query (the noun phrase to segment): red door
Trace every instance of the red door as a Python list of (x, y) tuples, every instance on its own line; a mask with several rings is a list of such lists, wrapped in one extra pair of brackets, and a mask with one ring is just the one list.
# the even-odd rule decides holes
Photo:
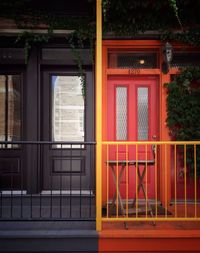
[[(154, 77), (113, 77), (108, 78), (108, 103), (107, 126), (108, 140), (113, 141), (143, 141), (158, 140), (158, 108), (159, 104), (158, 95), (157, 79)], [(116, 146), (110, 146), (109, 151), (109, 160), (132, 160), (136, 159), (136, 146), (134, 145), (128, 146), (128, 148), (124, 145), (119, 145), (117, 150)], [(155, 194), (155, 166), (149, 166), (144, 180), (145, 187), (147, 187), (147, 198), (154, 198)], [(134, 196), (137, 182), (136, 177), (136, 170), (135, 166), (128, 166), (128, 194), (130, 199)], [(139, 145), (137, 148), (138, 154), (137, 159), (153, 159), (152, 145)], [(126, 197), (126, 173), (124, 173), (120, 186), (120, 190), (122, 197)], [(112, 175), (110, 175), (110, 187), (109, 191), (112, 196), (115, 190)], [(143, 193), (139, 193), (139, 198), (143, 198)]]

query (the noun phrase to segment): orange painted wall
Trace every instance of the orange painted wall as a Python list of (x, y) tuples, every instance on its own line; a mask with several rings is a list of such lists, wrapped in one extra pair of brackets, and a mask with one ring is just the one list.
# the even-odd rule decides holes
[[(162, 54), (164, 43), (158, 40), (104, 40), (103, 43), (103, 97), (102, 105), (103, 109), (103, 125), (102, 132), (103, 140), (107, 140), (107, 102), (107, 79), (109, 75), (123, 75), (127, 76), (130, 73), (128, 69), (114, 69), (108, 68), (108, 50), (111, 49), (119, 50), (124, 49), (132, 49), (136, 51), (139, 50), (145, 51), (145, 50), (149, 51), (156, 50), (159, 56), (159, 60), (160, 66), (156, 69), (140, 69), (140, 75), (157, 75), (159, 82), (159, 102), (158, 100), (160, 110), (159, 115), (159, 141), (165, 141), (170, 140), (166, 123), (166, 118), (167, 114), (166, 109), (166, 101), (167, 93), (163, 83), (170, 82), (170, 74), (177, 74), (177, 69), (171, 69), (168, 74), (163, 74), (162, 72), (163, 52)], [(166, 175), (167, 173), (167, 178), (171, 179), (170, 173), (169, 164), (166, 164), (167, 159), (162, 159), (164, 155), (164, 150), (161, 150), (161, 154), (160, 161), (161, 161), (160, 167), (165, 168), (165, 173), (164, 170), (160, 170), (159, 177), (158, 179), (160, 187), (159, 191), (160, 195), (159, 197), (163, 205), (168, 205), (170, 200), (171, 193), (170, 180), (166, 180)], [(106, 193), (107, 189), (106, 180), (106, 165), (107, 164), (103, 163), (102, 178), (103, 178), (102, 187), (103, 191), (102, 194), (103, 203), (107, 202), (106, 201)], [(173, 43), (173, 46), (177, 48), (181, 48), (181, 45)], [(163, 191), (165, 183), (167, 186), (167, 193)], [(105, 158), (106, 152), (103, 148), (103, 160)], [(167, 150), (167, 156), (169, 156), (169, 150)], [(165, 165), (162, 161), (165, 161)]]

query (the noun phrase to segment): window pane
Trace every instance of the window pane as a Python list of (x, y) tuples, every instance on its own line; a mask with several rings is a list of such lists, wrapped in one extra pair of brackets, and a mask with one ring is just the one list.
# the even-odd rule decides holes
[(125, 87), (117, 87), (116, 90), (116, 139), (119, 140), (127, 140), (127, 88)]
[(84, 99), (82, 95), (81, 86), (81, 81), (80, 77), (76, 76), (61, 76), (54, 75), (52, 78), (52, 99), (53, 103), (52, 104), (52, 137), (53, 141), (84, 141)]
[(131, 68), (138, 69), (148, 69), (157, 68), (158, 66), (157, 58), (157, 54), (155, 51), (154, 53), (148, 52), (140, 52), (128, 51), (110, 50), (108, 53), (108, 64), (109, 68), (129, 69)]
[(148, 140), (148, 88), (145, 88), (141, 87), (139, 88), (138, 89), (138, 125), (138, 140)]
[(19, 141), (21, 138), (21, 79), (20, 75), (0, 75), (0, 140), (3, 141)]

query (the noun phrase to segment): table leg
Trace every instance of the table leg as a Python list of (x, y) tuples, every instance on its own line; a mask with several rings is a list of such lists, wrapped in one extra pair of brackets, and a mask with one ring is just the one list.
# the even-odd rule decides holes
[[(119, 205), (121, 211), (124, 216), (125, 211), (124, 213), (124, 209), (121, 196), (120, 191), (120, 185), (122, 178), (125, 167), (125, 165), (122, 165), (121, 170), (119, 176), (118, 182), (117, 184), (115, 169), (114, 171), (114, 167), (112, 164), (111, 169), (115, 185), (117, 188), (114, 194), (112, 201), (111, 208), (113, 208), (115, 206), (117, 198), (118, 197)], [(118, 196), (115, 196), (117, 195), (117, 190), (118, 192)]]
[[(139, 196), (139, 193), (141, 188), (143, 184), (143, 179), (145, 175), (146, 171), (146, 165), (145, 168), (144, 168), (141, 176), (140, 171), (139, 166), (138, 165), (138, 173), (139, 183), (137, 189), (137, 196)], [(136, 192), (135, 195), (133, 202), (133, 206), (135, 206), (136, 202)]]
[[(139, 167), (138, 165), (138, 172), (139, 182), (137, 190), (139, 196), (140, 189), (142, 188), (143, 193), (144, 197), (147, 202), (148, 210), (149, 208), (150, 215), (153, 219), (154, 216), (153, 215), (152, 209), (148, 200), (147, 201), (147, 196), (143, 183), (144, 177), (146, 173), (146, 165), (145, 165), (141, 175)], [(133, 201), (133, 206), (135, 206), (136, 202), (136, 195), (135, 193), (135, 197)], [(154, 226), (155, 225), (155, 221), (153, 221)]]

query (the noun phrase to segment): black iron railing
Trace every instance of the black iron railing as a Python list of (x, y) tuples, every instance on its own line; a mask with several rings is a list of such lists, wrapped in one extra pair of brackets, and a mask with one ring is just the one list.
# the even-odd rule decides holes
[(87, 220), (95, 220), (95, 142), (62, 142), (40, 141), (16, 141), (12, 142), (4, 141), (0, 141), (0, 220)]

